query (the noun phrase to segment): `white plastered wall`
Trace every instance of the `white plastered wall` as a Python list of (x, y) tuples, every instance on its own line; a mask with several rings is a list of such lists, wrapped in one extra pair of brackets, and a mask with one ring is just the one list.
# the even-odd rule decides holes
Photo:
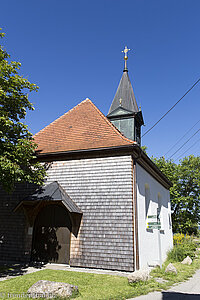
[[(160, 184), (154, 177), (144, 170), (141, 166), (137, 164), (136, 166), (137, 186), (137, 195), (138, 217), (138, 227), (139, 249), (139, 259), (140, 269), (150, 266), (160, 265), (160, 261), (163, 263), (167, 256), (167, 252), (173, 245), (173, 239), (171, 221), (171, 211), (169, 190)], [(155, 229), (147, 229), (147, 215), (157, 215), (158, 199), (159, 199), (161, 206), (161, 211), (160, 215), (161, 223), (161, 230)], [(145, 187), (149, 189), (149, 204), (146, 210), (145, 191)]]

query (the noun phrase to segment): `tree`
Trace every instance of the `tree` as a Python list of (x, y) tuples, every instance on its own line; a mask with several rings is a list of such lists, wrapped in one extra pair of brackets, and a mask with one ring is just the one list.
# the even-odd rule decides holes
[(173, 231), (191, 234), (193, 233), (196, 234), (198, 229), (198, 224), (200, 220), (200, 156), (196, 157), (192, 155), (181, 160), (179, 164), (175, 164), (172, 160), (167, 160), (163, 157), (159, 158), (153, 158), (154, 163), (158, 166), (161, 171), (166, 175), (173, 185), (170, 190), (170, 194), (172, 210)]
[[(15, 184), (19, 182), (27, 182), (39, 184), (42, 184), (45, 174), (45, 170), (43, 166), (37, 162), (33, 163), (35, 156), (36, 145), (33, 140), (32, 135), (29, 131), (27, 126), (22, 122), (25, 118), (27, 110), (34, 110), (32, 103), (29, 102), (27, 92), (37, 91), (38, 87), (34, 84), (30, 83), (29, 81), (18, 74), (21, 64), (14, 61), (8, 62), (10, 56), (1, 45), (0, 47), (0, 181), (2, 186), (7, 192), (11, 192), (13, 189)], [(0, 28), (0, 38), (4, 38), (4, 33), (2, 33)]]
[(146, 155), (147, 155), (147, 146), (141, 146), (141, 148)]

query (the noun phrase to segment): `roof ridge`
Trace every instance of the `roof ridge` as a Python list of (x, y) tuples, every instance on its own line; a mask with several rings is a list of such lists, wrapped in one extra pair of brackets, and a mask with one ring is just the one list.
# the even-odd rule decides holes
[(61, 183), (60, 185), (58, 181), (58, 186), (59, 186), (62, 193), (66, 195), (67, 195), (67, 196), (79, 210), (82, 212), (81, 210), (75, 202), (70, 196), (67, 192), (62, 186)]
[(103, 120), (107, 122), (107, 123), (122, 139), (131, 143), (136, 143), (136, 142), (131, 140), (127, 138), (112, 124), (107, 118), (94, 104), (91, 100), (87, 98), (86, 100), (89, 101), (99, 114), (102, 118), (103, 119), (105, 119)]
[[(59, 186), (56, 187), (58, 188), (55, 188), (55, 189), (51, 195), (52, 197), (57, 191), (58, 189), (59, 191)], [(56, 183), (58, 184), (58, 182)]]
[(86, 98), (86, 99), (79, 103), (71, 109), (70, 110), (66, 112), (62, 115), (53, 121), (38, 132), (32, 137), (34, 137), (38, 135), (38, 134), (42, 132), (47, 128), (51, 126), (51, 125), (55, 123), (59, 120), (63, 118), (65, 115), (70, 113), (76, 108), (85, 102), (89, 101), (88, 100), (92, 102), (89, 98)]

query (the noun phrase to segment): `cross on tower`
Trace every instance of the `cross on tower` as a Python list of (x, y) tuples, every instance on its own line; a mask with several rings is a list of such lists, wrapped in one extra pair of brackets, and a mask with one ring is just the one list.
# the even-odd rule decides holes
[(132, 50), (130, 49), (128, 49), (126, 45), (123, 51), (122, 51), (124, 54), (124, 60), (125, 62), (124, 67), (124, 71), (128, 71), (127, 67), (127, 63), (128, 55), (127, 56), (128, 51)]
[(122, 52), (125, 54), (124, 59), (127, 60), (128, 58), (127, 54), (129, 50), (130, 51), (132, 49), (128, 49), (126, 45), (124, 49)]

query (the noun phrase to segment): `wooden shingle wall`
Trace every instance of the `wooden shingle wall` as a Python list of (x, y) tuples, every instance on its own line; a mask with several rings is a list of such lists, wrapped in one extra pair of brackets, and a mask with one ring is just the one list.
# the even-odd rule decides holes
[(0, 188), (0, 261), (9, 262), (26, 262), (30, 260), (30, 257), (32, 237), (28, 235), (28, 224), (25, 216), (23, 212), (24, 211), (14, 212), (15, 207), (22, 201), (22, 199), (35, 189), (35, 185), (23, 184), (18, 184), (14, 192), (9, 195)]
[(70, 266), (88, 267), (132, 271), (134, 270), (133, 245), (133, 227), (132, 204), (132, 165), (131, 156), (119, 156), (117, 157), (112, 157), (88, 159), (61, 161), (54, 162), (48, 172), (47, 184), (53, 181), (58, 181), (83, 212), (83, 218), (77, 239), (72, 234), (71, 241)]

